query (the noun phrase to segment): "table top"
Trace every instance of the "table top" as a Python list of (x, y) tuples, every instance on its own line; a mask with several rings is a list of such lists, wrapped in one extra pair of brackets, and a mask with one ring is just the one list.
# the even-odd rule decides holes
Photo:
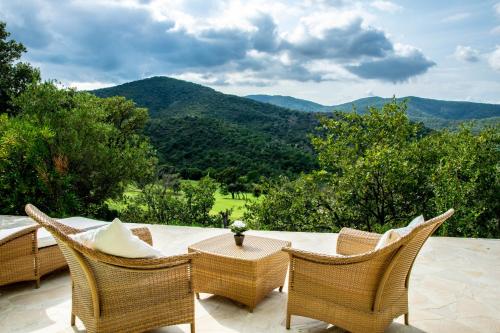
[(210, 238), (199, 242), (189, 246), (189, 250), (209, 254), (251, 261), (261, 259), (281, 251), (283, 247), (291, 246), (291, 242), (258, 236), (246, 235), (242, 246), (237, 246), (232, 233), (228, 233)]

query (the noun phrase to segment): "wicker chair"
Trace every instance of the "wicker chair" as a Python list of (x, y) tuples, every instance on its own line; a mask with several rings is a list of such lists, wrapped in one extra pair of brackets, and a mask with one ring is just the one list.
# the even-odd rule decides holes
[[(29, 203), (25, 208), (28, 215), (54, 235), (69, 265), (72, 281), (72, 302), (71, 325), (75, 326), (75, 316), (79, 317), (84, 324), (88, 332), (138, 332), (164, 326), (191, 323), (191, 333), (195, 332), (194, 317), (194, 295), (192, 287), (191, 265), (196, 253), (167, 257), (148, 259), (133, 259), (114, 256), (91, 249), (73, 240), (69, 235), (78, 231), (47, 216)], [(147, 228), (136, 228), (131, 231), (147, 243), (152, 244), (151, 234)]]
[(289, 288), (286, 327), (290, 328), (291, 315), (297, 315), (321, 320), (338, 326), (351, 332), (369, 332), (378, 333), (383, 332), (395, 318), (405, 314), (405, 324), (409, 325), (408, 294), (408, 287), (411, 270), (416, 257), (427, 238), (447, 219), (455, 212), (451, 209), (445, 213), (425, 222), (397, 241), (376, 251), (374, 249), (381, 235), (345, 228), (341, 230), (337, 243), (337, 255), (325, 255), (289, 248), (283, 249), (290, 254)]

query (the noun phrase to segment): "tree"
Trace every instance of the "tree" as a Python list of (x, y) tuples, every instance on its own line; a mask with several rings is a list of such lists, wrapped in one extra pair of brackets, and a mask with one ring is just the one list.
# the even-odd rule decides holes
[(210, 177), (205, 177), (196, 183), (190, 182), (186, 182), (182, 184), (181, 188), (184, 195), (185, 204), (185, 208), (183, 211), (182, 221), (186, 224), (207, 225), (212, 225), (213, 223), (211, 216), (209, 214), (215, 202), (215, 193), (217, 189), (217, 184)]
[(431, 214), (444, 211), (448, 207), (453, 207), (456, 211), (453, 221), (445, 224), (438, 232), (443, 235), (452, 235), (472, 237), (500, 237), (500, 200), (498, 200), (500, 192), (500, 134), (499, 127), (493, 128), (486, 128), (476, 135), (472, 134), (472, 126), (464, 126), (457, 132), (444, 131), (435, 133), (425, 138), (420, 143), (419, 149), (431, 151), (435, 163), (429, 181), (432, 187), (433, 195), (430, 201), (429, 208)]
[(118, 97), (102, 99), (87, 93), (77, 92), (71, 89), (59, 89), (52, 83), (32, 84), (22, 93), (11, 102), (19, 110), (17, 115), (9, 117), (3, 115), (0, 124), (0, 168), (2, 172), (0, 179), (0, 209), (3, 214), (21, 214), (26, 203), (34, 202), (48, 212), (59, 215), (74, 215), (81, 214), (99, 216), (105, 214), (104, 200), (121, 194), (124, 186), (131, 181), (143, 181), (152, 177), (156, 163), (154, 152), (146, 137), (141, 132), (148, 117), (146, 109), (136, 108), (133, 102)]
[(11, 103), (12, 99), (21, 94), (26, 89), (29, 84), (40, 81), (40, 75), (39, 70), (34, 68), (27, 63), (19, 62), (19, 60), (26, 49), (23, 44), (12, 40), (8, 40), (10, 34), (6, 29), (6, 23), (0, 21), (0, 113), (6, 112), (11, 113), (15, 113), (16, 109)]
[(419, 172), (418, 166), (410, 163), (411, 157), (406, 154), (408, 146), (418, 138), (419, 125), (410, 122), (406, 114), (406, 104), (394, 102), (384, 105), (382, 109), (370, 108), (367, 114), (361, 115), (354, 113), (337, 113), (334, 119), (322, 118), (321, 123), (322, 135), (313, 138), (312, 142), (318, 153), (320, 166), (331, 175), (331, 186), (335, 189), (334, 196), (336, 203), (334, 207), (341, 218), (351, 224), (356, 225), (363, 221), (367, 230), (372, 231), (376, 225), (395, 224), (405, 221), (418, 211), (411, 197), (417, 194), (419, 184), (414, 183), (414, 174)]

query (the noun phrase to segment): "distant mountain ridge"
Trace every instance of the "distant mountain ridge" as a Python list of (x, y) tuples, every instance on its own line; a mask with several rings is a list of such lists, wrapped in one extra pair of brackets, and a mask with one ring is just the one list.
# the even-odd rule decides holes
[(258, 101), (271, 104), (295, 110), (309, 112), (330, 112), (332, 107), (319, 104), (311, 101), (295, 98), (290, 96), (274, 95), (248, 95), (244, 97)]
[(207, 87), (189, 82), (166, 77), (153, 77), (147, 79), (135, 81), (112, 87), (95, 90), (91, 92), (100, 97), (123, 96), (134, 101), (139, 106), (148, 108), (151, 120), (145, 131), (159, 154), (160, 163), (172, 167), (174, 172), (181, 172), (186, 178), (196, 174), (223, 170), (232, 167), (237, 168), (241, 174), (255, 179), (260, 176), (291, 175), (316, 168), (316, 161), (306, 133), (313, 132), (318, 123), (315, 114), (291, 110), (241, 97), (221, 93)]
[[(471, 120), (477, 120), (481, 123), (496, 123), (500, 121), (500, 105), (460, 101), (449, 101), (430, 99), (412, 96), (397, 98), (398, 101), (404, 100), (408, 100), (408, 114), (411, 120), (421, 121), (427, 126), (431, 128), (454, 127), (461, 122)], [(323, 105), (306, 100), (298, 99), (290, 96), (252, 95), (248, 95), (247, 98), (291, 109), (309, 112), (330, 112), (335, 111), (352, 112), (355, 105), (357, 112), (363, 113), (367, 111), (368, 107), (373, 106), (379, 108), (393, 99), (374, 96), (360, 99), (347, 103), (330, 106)]]

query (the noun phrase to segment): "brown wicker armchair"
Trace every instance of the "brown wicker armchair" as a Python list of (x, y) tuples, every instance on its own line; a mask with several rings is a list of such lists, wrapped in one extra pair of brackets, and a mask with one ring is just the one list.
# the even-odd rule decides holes
[[(78, 231), (47, 216), (29, 203), (25, 208), (28, 215), (54, 235), (69, 265), (72, 278), (72, 306), (71, 325), (75, 325), (75, 316), (79, 317), (84, 324), (88, 332), (138, 332), (164, 326), (191, 323), (191, 332), (194, 333), (194, 295), (192, 287), (191, 264), (197, 253), (150, 259), (130, 259), (106, 254), (89, 248), (73, 240), (69, 235)], [(132, 230), (134, 234), (150, 244), (153, 242), (148, 228), (137, 228)]]
[(376, 251), (374, 249), (381, 235), (345, 228), (341, 230), (337, 244), (337, 255), (325, 255), (288, 248), (283, 249), (290, 254), (289, 287), (286, 328), (290, 328), (291, 315), (305, 316), (330, 323), (352, 332), (368, 332), (379, 333), (384, 331), (397, 316), (405, 315), (405, 324), (408, 325), (408, 286), (411, 270), (416, 257), (427, 238), (447, 219), (455, 212), (451, 209), (445, 213), (425, 222), (397, 241)]

